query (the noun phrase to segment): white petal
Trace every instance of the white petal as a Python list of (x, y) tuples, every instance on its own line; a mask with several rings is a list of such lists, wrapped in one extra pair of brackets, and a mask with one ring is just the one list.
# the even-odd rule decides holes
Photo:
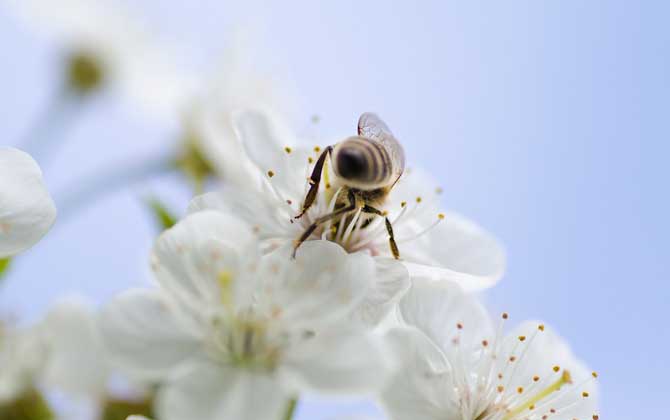
[(218, 365), (204, 360), (192, 362), (185, 366), (165, 384), (163, 390), (159, 393), (157, 403), (157, 417), (163, 420), (220, 420), (224, 419), (247, 420), (280, 420), (288, 398), (277, 382), (269, 376), (223, 365)]
[(402, 254), (412, 278), (436, 281), (451, 281), (457, 283), (467, 291), (477, 291), (494, 285), (503, 275), (505, 268), (505, 253), (499, 242), (475, 223), (455, 213), (447, 213), (441, 222), (418, 239), (407, 243), (402, 250)]
[(395, 309), (400, 299), (409, 289), (411, 284), (407, 270), (402, 263), (392, 259), (378, 257), (374, 258), (376, 266), (375, 280), (370, 290), (363, 301), (356, 309), (353, 315), (354, 319), (361, 321), (363, 325), (372, 326), (376, 326)]
[(290, 349), (282, 363), (278, 374), (289, 389), (300, 391), (311, 391), (323, 393), (348, 395), (369, 394), (380, 390), (395, 368), (394, 359), (382, 337), (359, 329), (335, 327), (325, 331), (317, 332), (315, 336), (301, 342)]
[[(190, 215), (162, 234), (157, 241), (153, 251), (152, 267), (159, 282), (173, 298), (196, 312), (201, 312), (201, 305), (220, 305), (221, 290), (218, 278), (224, 272), (236, 281), (246, 267), (242, 270), (243, 261), (254, 258), (255, 239), (249, 227), (233, 216), (216, 211), (202, 211)], [(242, 281), (237, 281), (233, 284), (238, 285)]]
[(0, 148), (0, 258), (16, 254), (32, 246), (43, 237), (53, 224), (56, 216), (56, 210), (53, 202), (47, 191), (42, 178), (42, 174), (36, 162), (27, 154), (18, 150), (9, 148)]
[(262, 267), (263, 289), (259, 302), (270, 313), (276, 313), (275, 307), (282, 312), (276, 315), (287, 325), (294, 329), (305, 328), (311, 326), (321, 326), (326, 323), (344, 319), (359, 305), (368, 293), (375, 276), (375, 260), (365, 253), (349, 254), (338, 245), (327, 241), (308, 241), (301, 246), (295, 260), (290, 257), (291, 249), (285, 248), (265, 257)]
[(401, 367), (381, 394), (381, 401), (390, 419), (395, 420), (435, 420), (460, 418), (460, 414), (455, 406), (449, 404), (448, 396), (451, 392), (447, 387), (447, 382), (443, 376), (448, 367), (444, 358), (440, 352), (426, 336), (416, 329), (404, 328), (395, 328), (388, 333), (389, 341), (400, 363)]
[(43, 378), (48, 387), (84, 396), (99, 397), (105, 393), (110, 368), (105, 354), (98, 322), (98, 315), (89, 305), (82, 301), (73, 299), (56, 304), (46, 317), (44, 324), (49, 356), (42, 372)]
[(413, 286), (400, 302), (400, 310), (403, 318), (406, 323), (417, 328), (427, 335), (448, 356), (458, 351), (458, 347), (452, 344), (454, 339), (458, 340), (461, 347), (467, 349), (473, 348), (485, 339), (492, 340), (492, 328), (491, 321), (484, 307), (473, 297), (464, 293), (458, 285), (451, 283), (443, 283), (437, 284), (431, 283), (415, 282)]
[(173, 313), (168, 301), (157, 291), (135, 289), (125, 292), (114, 299), (102, 312), (101, 326), (105, 345), (111, 361), (117, 366), (132, 375), (149, 379), (165, 377), (178, 364), (188, 357), (196, 353), (201, 347), (196, 331), (186, 331)]
[[(255, 110), (247, 110), (236, 113), (234, 126), (248, 156), (268, 182), (272, 182), (281, 193), (284, 199), (295, 198), (303, 193), (303, 189), (306, 183), (306, 173), (308, 152), (304, 149), (294, 148), (295, 139), (289, 129), (282, 124), (278, 118), (274, 117), (268, 113)], [(291, 153), (287, 153), (284, 148), (288, 146), (292, 148)], [(267, 176), (270, 170), (273, 174), (272, 178)]]

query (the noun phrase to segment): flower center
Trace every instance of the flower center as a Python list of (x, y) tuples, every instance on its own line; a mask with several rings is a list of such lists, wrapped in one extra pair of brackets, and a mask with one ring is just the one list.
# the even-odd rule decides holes
[(260, 371), (270, 371), (275, 368), (285, 343), (280, 336), (276, 337), (272, 335), (270, 319), (262, 315), (255, 313), (252, 307), (242, 308), (236, 308), (234, 298), (234, 277), (232, 272), (222, 271), (217, 278), (220, 288), (220, 299), (224, 310), (213, 320), (209, 351), (212, 358), (223, 363)]
[(87, 94), (99, 88), (102, 84), (104, 80), (104, 71), (100, 62), (94, 55), (83, 52), (78, 52), (71, 55), (68, 62), (67, 75), (68, 86), (76, 92), (82, 94)]
[[(578, 384), (573, 384), (571, 372), (558, 366), (547, 367), (547, 371), (526, 379), (520, 376), (528, 374), (526, 357), (529, 353), (537, 336), (545, 332), (545, 326), (541, 324), (528, 336), (523, 335), (512, 338), (501, 339), (503, 327), (509, 315), (504, 313), (493, 340), (483, 340), (480, 347), (472, 353), (467, 352), (462, 348), (464, 324), (459, 322), (456, 326), (452, 344), (456, 347), (455, 360), (450, 360), (453, 370), (450, 375), (454, 388), (459, 390), (461, 411), (463, 419), (488, 420), (550, 420), (555, 413), (560, 415), (582, 404), (584, 399), (590, 396), (585, 386), (598, 376), (595, 372)], [(462, 369), (463, 361), (473, 361), (469, 369)]]

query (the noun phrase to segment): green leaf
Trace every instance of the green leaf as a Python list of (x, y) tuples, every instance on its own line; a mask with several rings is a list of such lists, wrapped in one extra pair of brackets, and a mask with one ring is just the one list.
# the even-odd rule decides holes
[(0, 280), (2, 280), (9, 270), (12, 261), (11, 257), (7, 257), (5, 258), (1, 258), (0, 261)]
[(104, 402), (100, 420), (126, 420), (129, 415), (141, 415), (149, 418), (153, 418), (152, 406), (153, 402), (149, 396), (149, 398), (138, 400), (109, 399)]
[(169, 209), (157, 198), (153, 198), (146, 201), (159, 227), (163, 230), (169, 229), (177, 223), (177, 219)]
[(55, 417), (47, 402), (39, 392), (32, 387), (11, 401), (0, 403), (0, 419), (5, 420), (53, 420)]

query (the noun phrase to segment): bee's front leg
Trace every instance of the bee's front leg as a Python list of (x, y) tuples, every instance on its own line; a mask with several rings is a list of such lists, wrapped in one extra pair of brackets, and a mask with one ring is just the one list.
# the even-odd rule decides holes
[(327, 158), (334, 148), (328, 145), (319, 157), (314, 167), (311, 175), (309, 179), (310, 188), (305, 198), (302, 208), (301, 213), (294, 217), (296, 220), (302, 217), (312, 205), (316, 199), (326, 158)]
[(362, 210), (365, 214), (366, 213), (374, 214), (379, 216), (384, 217), (386, 229), (389, 236), (389, 244), (392, 254), (395, 259), (399, 259), (400, 255), (398, 247), (395, 239), (392, 225), (388, 218), (384, 214), (383, 212), (369, 205), (365, 205)]

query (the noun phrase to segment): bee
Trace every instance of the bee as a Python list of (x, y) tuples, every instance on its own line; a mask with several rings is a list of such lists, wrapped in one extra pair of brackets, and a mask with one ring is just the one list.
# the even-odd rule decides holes
[(294, 243), (293, 257), (301, 244), (322, 224), (328, 221), (343, 222), (359, 209), (368, 216), (367, 222), (376, 217), (384, 217), (386, 229), (389, 236), (389, 245), (394, 258), (399, 259), (400, 255), (394, 236), (392, 225), (384, 212), (379, 209), (384, 203), (388, 195), (403, 174), (405, 167), (405, 159), (403, 147), (393, 135), (387, 125), (374, 113), (363, 113), (358, 122), (358, 135), (350, 137), (334, 145), (326, 147), (317, 160), (309, 179), (310, 187), (303, 204), (301, 213), (294, 218), (298, 219), (303, 216), (316, 200), (326, 159), (333, 171), (335, 178), (332, 183), (335, 187), (342, 188), (332, 213), (317, 218)]

